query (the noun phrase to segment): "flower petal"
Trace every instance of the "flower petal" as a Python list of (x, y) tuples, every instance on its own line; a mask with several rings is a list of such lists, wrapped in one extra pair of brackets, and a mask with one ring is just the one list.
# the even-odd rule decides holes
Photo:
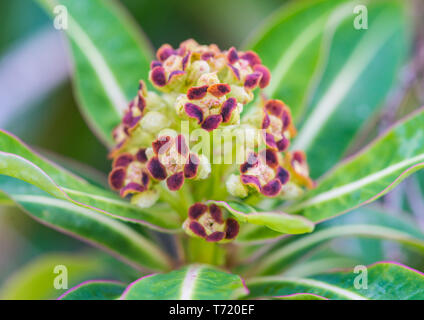
[(265, 133), (265, 144), (272, 149), (277, 150), (278, 150), (277, 145), (275, 141), (275, 139), (273, 135), (269, 133)]
[(235, 239), (239, 232), (239, 224), (235, 219), (229, 218), (228, 218), (226, 222), (225, 234), (225, 238), (228, 239)]
[(117, 167), (119, 168), (114, 168), (110, 173), (108, 177), (109, 185), (110, 185), (112, 189), (117, 190), (121, 189), (123, 186), (125, 179), (126, 175), (126, 171), (125, 168), (121, 167)]
[(126, 168), (133, 160), (134, 162), (134, 157), (132, 154), (128, 153), (123, 153), (118, 156), (118, 157), (114, 159), (112, 166), (114, 168), (118, 167), (122, 167)]
[(257, 177), (250, 175), (241, 175), (241, 179), (242, 183), (253, 187), (258, 191), (262, 190), (261, 189), (261, 185), (259, 180)]
[(278, 156), (276, 151), (269, 149), (265, 149), (260, 152), (260, 156), (266, 163), (269, 167), (274, 168), (278, 167)]
[(221, 111), (222, 118), (224, 123), (228, 122), (231, 118), (232, 112), (236, 109), (237, 105), (237, 102), (235, 98), (233, 97), (232, 97), (228, 99), (222, 104)]
[(265, 195), (265, 196), (272, 197), (276, 196), (280, 193), (282, 186), (281, 182), (277, 179), (273, 179), (264, 186), (262, 188), (261, 193)]
[(217, 83), (219, 84), (214, 84), (209, 87), (207, 91), (214, 96), (219, 98), (227, 94), (231, 91), (231, 89), (230, 85), (222, 83)]
[(242, 54), (240, 58), (248, 61), (250, 66), (252, 66), (252, 67), (258, 64), (261, 64), (261, 60), (257, 54), (255, 52), (251, 51), (247, 51), (243, 54)]
[(189, 208), (188, 215), (188, 217), (191, 219), (196, 220), (202, 216), (208, 209), (207, 205), (199, 202), (194, 204)]
[(265, 115), (262, 122), (262, 129), (267, 129), (270, 125), (270, 119), (268, 114), (265, 114)]
[(154, 60), (153, 60), (150, 65), (150, 69), (154, 69), (156, 67), (162, 67), (162, 63), (160, 61)]
[(282, 114), (285, 106), (283, 102), (279, 100), (268, 100), (265, 105), (265, 109), (268, 113), (273, 115), (277, 117), (281, 117)]
[(183, 57), (182, 62), (182, 69), (185, 70), (186, 70), (187, 67), (190, 61), (191, 56), (191, 52), (187, 52), (187, 54)]
[(222, 120), (223, 120), (221, 115), (211, 115), (207, 117), (202, 124), (201, 127), (207, 131), (211, 131), (217, 128), (221, 124)]
[(235, 67), (230, 64), (228, 64), (228, 66), (234, 77), (238, 80), (240, 80), (240, 71)]
[(252, 90), (256, 88), (258, 86), (262, 76), (262, 74), (258, 72), (254, 72), (254, 73), (247, 75), (245, 79), (244, 86), (246, 88)]
[(184, 177), (188, 179), (194, 178), (197, 174), (199, 163), (199, 159), (196, 155), (192, 153), (190, 155), (188, 163), (184, 165)]
[(162, 180), (166, 179), (167, 176), (166, 169), (161, 163), (158, 157), (156, 156), (152, 158), (151, 158), (147, 164), (147, 168), (152, 177), (158, 180)]
[(251, 152), (248, 156), (247, 161), (241, 165), (240, 166), (240, 172), (242, 173), (246, 173), (249, 169), (258, 165), (258, 157), (255, 153)]
[(162, 154), (166, 152), (171, 146), (171, 137), (169, 136), (160, 136), (158, 139), (152, 142), (152, 147), (155, 154)]
[(263, 89), (263, 88), (267, 87), (270, 82), (271, 78), (271, 74), (267, 67), (266, 67), (262, 65), (258, 64), (254, 66), (254, 71), (257, 72), (261, 73), (262, 75), (261, 79), (259, 83), (259, 87)]
[(183, 156), (185, 156), (184, 157), (188, 155), (188, 148), (187, 144), (185, 140), (185, 137), (181, 134), (177, 136), (176, 141), (177, 152)]
[(220, 231), (216, 231), (206, 237), (206, 241), (211, 242), (218, 242), (225, 238), (226, 233)]
[(176, 80), (186, 74), (186, 72), (181, 70), (176, 70), (172, 71), (169, 75), (168, 80), (168, 85), (171, 82)]
[(237, 51), (234, 47), (232, 47), (228, 50), (227, 55), (227, 59), (230, 64), (234, 64), (239, 58)]
[(192, 103), (186, 103), (184, 107), (185, 109), (185, 111), (189, 117), (197, 119), (199, 124), (203, 122), (203, 113), (202, 109), (198, 106)]
[(277, 170), (276, 174), (276, 178), (280, 181), (282, 185), (286, 184), (289, 181), (290, 177), (289, 172), (285, 169), (281, 167), (278, 167)]
[(125, 197), (130, 194), (142, 192), (145, 190), (145, 187), (137, 183), (131, 182), (123, 187), (120, 191), (120, 195), (121, 197)]
[(200, 237), (205, 238), (207, 235), (205, 229), (201, 224), (196, 221), (192, 221), (189, 226), (190, 230), (195, 234)]
[(141, 148), (136, 154), (135, 156), (137, 161), (138, 161), (142, 163), (146, 163), (148, 160), (146, 153), (146, 149), (145, 148)]
[(184, 175), (182, 171), (174, 174), (167, 178), (166, 182), (169, 189), (169, 190), (174, 191), (181, 189), (184, 183)]
[(192, 87), (188, 90), (187, 95), (188, 99), (193, 100), (198, 100), (203, 98), (206, 96), (208, 88), (208, 85), (205, 85), (197, 87)]
[(214, 204), (211, 204), (209, 207), (209, 211), (211, 216), (216, 222), (220, 224), (224, 223), (223, 215), (222, 211), (220, 207)]
[(165, 70), (163, 67), (158, 66), (154, 68), (153, 68), (150, 75), (152, 83), (159, 87), (162, 87), (166, 85), (167, 84), (166, 73), (165, 75)]
[(175, 54), (175, 50), (168, 44), (164, 44), (158, 49), (156, 55), (159, 61), (160, 60), (162, 62), (164, 61), (170, 56), (174, 54)]
[(287, 150), (287, 147), (288, 149), (290, 143), (289, 139), (287, 139), (284, 135), (283, 138), (276, 143), (278, 150), (282, 152), (283, 151)]

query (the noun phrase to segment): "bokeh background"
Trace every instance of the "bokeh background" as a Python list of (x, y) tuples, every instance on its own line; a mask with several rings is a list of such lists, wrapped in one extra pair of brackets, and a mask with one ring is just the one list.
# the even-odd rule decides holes
[[(65, 39), (53, 29), (51, 19), (31, 0), (0, 1), (0, 128), (5, 129), (20, 137), (24, 141), (59, 162), (71, 166), (75, 161), (96, 168), (100, 174), (109, 171), (110, 164), (106, 157), (107, 151), (90, 131), (77, 108), (69, 78), (70, 66)], [(173, 0), (120, 0), (133, 16), (156, 48), (165, 42), (175, 45), (188, 38), (193, 38), (202, 43), (216, 43), (221, 47), (240, 46), (253, 30), (257, 28), (266, 18), (286, 2), (282, 0), (216, 0), (212, 1), (192, 0), (179, 1)], [(0, 287), (9, 280), (29, 262), (43, 255), (55, 252), (83, 252), (90, 250), (84, 244), (44, 227), (32, 220), (16, 207), (0, 207)], [(385, 126), (420, 105), (424, 104), (423, 74), (424, 66), (424, 0), (411, 1), (411, 19), (414, 25), (414, 45), (411, 49), (410, 61), (413, 65), (413, 79), (409, 69), (399, 77), (399, 85), (387, 103), (386, 110), (390, 110), (383, 119)], [(420, 173), (402, 183), (397, 190), (382, 199), (382, 204), (405, 212), (417, 221), (419, 227), (424, 228), (424, 176)], [(328, 250), (345, 250), (348, 245), (353, 255), (363, 255), (363, 262), (372, 263), (383, 258), (394, 259), (409, 253), (393, 243), (382, 243), (371, 240), (351, 241), (347, 239), (328, 244)], [(376, 135), (374, 123), (364, 134), (364, 143)], [(423, 270), (424, 261), (411, 259), (410, 265)], [(84, 170), (84, 166), (78, 165), (80, 170)]]

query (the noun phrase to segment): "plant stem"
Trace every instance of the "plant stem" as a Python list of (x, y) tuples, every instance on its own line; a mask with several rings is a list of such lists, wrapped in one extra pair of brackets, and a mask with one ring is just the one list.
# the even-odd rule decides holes
[(209, 242), (204, 241), (206, 240), (195, 238), (187, 238), (186, 250), (187, 250), (186, 256), (189, 263), (202, 263), (219, 266), (224, 264), (225, 260), (225, 251), (222, 247), (215, 243)]

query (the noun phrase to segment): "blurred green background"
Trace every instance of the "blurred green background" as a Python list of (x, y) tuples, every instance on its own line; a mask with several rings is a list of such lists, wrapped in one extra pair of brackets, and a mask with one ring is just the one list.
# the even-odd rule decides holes
[[(107, 173), (111, 163), (106, 159), (107, 151), (92, 133), (83, 119), (76, 105), (69, 77), (70, 64), (65, 41), (52, 30), (50, 18), (31, 0), (0, 1), (0, 128), (8, 130), (43, 153), (48, 151), (49, 157), (68, 166), (73, 160), (95, 168), (100, 172)], [(216, 43), (222, 48), (233, 46), (240, 47), (243, 42), (266, 18), (287, 1), (280, 0), (216, 0), (212, 1), (192, 0), (181, 1), (173, 0), (120, 0), (136, 20), (155, 48), (164, 43), (169, 43), (175, 46), (187, 38), (193, 38), (202, 43)], [(34, 258), (50, 252), (77, 252), (89, 250), (85, 245), (37, 223), (14, 207), (0, 207), (0, 286), (16, 271)], [(409, 254), (393, 244), (383, 244), (371, 240), (356, 242), (346, 239), (330, 245), (330, 252), (345, 251), (347, 246), (351, 246), (353, 255), (364, 255), (359, 259), (369, 263), (386, 258), (401, 258)], [(423, 86), (400, 97), (394, 113), (387, 121), (391, 122), (415, 108), (423, 101)], [(424, 16), (418, 15), (411, 57), (411, 61), (417, 58), (424, 62)], [(415, 177), (403, 183), (397, 193), (392, 193), (380, 202), (384, 205), (396, 206), (412, 212), (409, 204), (399, 195), (402, 190), (407, 190), (419, 180)], [(356, 150), (376, 135), (378, 126), (371, 120), (367, 129), (363, 134), (362, 142), (351, 149)], [(411, 261), (411, 265), (423, 269), (424, 261)], [(416, 8), (423, 7), (424, 0), (412, 1)], [(395, 91), (394, 99), (398, 98)], [(424, 178), (421, 173), (421, 183)]]

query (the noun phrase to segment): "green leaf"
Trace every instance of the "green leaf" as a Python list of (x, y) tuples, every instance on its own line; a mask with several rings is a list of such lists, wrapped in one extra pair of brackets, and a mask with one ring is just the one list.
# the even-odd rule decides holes
[(58, 300), (111, 300), (119, 298), (126, 287), (123, 283), (114, 281), (102, 280), (91, 280), (84, 282), (73, 288), (65, 292)]
[(125, 223), (89, 209), (76, 205), (71, 202), (55, 198), (31, 185), (19, 180), (5, 176), (0, 176), (0, 188), (6, 190), (8, 195), (15, 203), (36, 220), (52, 228), (69, 235), (73, 236), (105, 251), (118, 258), (137, 269), (142, 270), (146, 269), (151, 270), (168, 270), (170, 267), (170, 259), (157, 244), (132, 228)]
[[(293, 149), (306, 151), (310, 160), (311, 177), (319, 176), (337, 163), (360, 128), (377, 110), (382, 104), (395, 81), (399, 70), (408, 54), (411, 44), (409, 31), (408, 16), (406, 12), (407, 3), (402, 1), (371, 1), (367, 4), (369, 29), (363, 30), (356, 30), (352, 25), (355, 17), (351, 8), (348, 14), (334, 31), (333, 37), (330, 39), (328, 52), (323, 51), (321, 76), (317, 81), (316, 89), (311, 93), (311, 98), (305, 113), (305, 118), (293, 145)], [(384, 78), (380, 75), (384, 69)], [(351, 2), (352, 8), (357, 3)]]
[(245, 204), (232, 201), (230, 202), (209, 200), (208, 203), (213, 203), (226, 209), (241, 223), (248, 223), (266, 227), (279, 233), (294, 234), (299, 234), (312, 232), (314, 228), (314, 224), (308, 220), (300, 216), (286, 214), (286, 213), (277, 211), (273, 212), (258, 212), (253, 208)]
[[(263, 63), (270, 69), (272, 76), (271, 82), (265, 91), (269, 97), (281, 99), (291, 107), (294, 119), (298, 119), (302, 111), (302, 107), (306, 102), (307, 96), (305, 92), (313, 80), (312, 76), (317, 68), (319, 60), (321, 44), (328, 24), (332, 21), (330, 17), (342, 6), (343, 1), (320, 1), (292, 1), (273, 14), (265, 23), (248, 41), (246, 47), (253, 50), (259, 54)], [(347, 12), (351, 15), (352, 11)]]
[(382, 239), (395, 241), (424, 253), (424, 235), (422, 231), (417, 228), (414, 222), (398, 217), (390, 215), (376, 209), (368, 208), (345, 215), (318, 225), (314, 233), (307, 235), (290, 237), (282, 240), (274, 244), (264, 253), (256, 258), (255, 263), (251, 264), (250, 270), (246, 271), (246, 274), (257, 274), (264, 275), (280, 273), (317, 247), (329, 241), (337, 238), (352, 237), (358, 237)]
[(157, 274), (141, 278), (127, 287), (121, 298), (127, 300), (215, 300), (234, 299), (247, 293), (246, 289), (240, 277), (236, 275), (227, 273), (209, 266), (203, 265), (192, 265), (169, 273), (163, 274)]
[(57, 5), (66, 6), (68, 26), (65, 30), (70, 42), (75, 71), (73, 79), (76, 94), (82, 111), (89, 123), (100, 139), (109, 146), (113, 145), (112, 130), (120, 121), (122, 114), (128, 103), (136, 94), (139, 80), (148, 77), (149, 64), (153, 57), (152, 50), (147, 40), (140, 32), (130, 16), (112, 0), (93, 0), (89, 1), (81, 0), (38, 0), (47, 13), (57, 19), (57, 15), (64, 11), (54, 11)]
[(13, 200), (12, 200), (4, 193), (0, 191), (0, 206), (13, 206), (14, 204)]
[(314, 294), (296, 293), (297, 294), (293, 294), (282, 296), (276, 297), (273, 299), (284, 300), (328, 300), (328, 299), (318, 295)]
[(54, 284), (54, 280), (59, 274), (54, 272), (56, 266), (66, 266), (68, 277), (68, 286), (72, 286), (76, 285), (80, 282), (102, 274), (105, 269), (100, 259), (98, 254), (46, 254), (36, 259), (10, 275), (0, 289), (0, 298), (3, 300), (37, 300), (54, 299), (60, 296), (66, 289), (55, 289)]
[(422, 108), (395, 126), (359, 153), (341, 163), (320, 180), (317, 188), (307, 193), (306, 197), (284, 210), (293, 213), (298, 213), (315, 222), (331, 218), (338, 215), (375, 200), (388, 192), (408, 176), (424, 167), (424, 131), (418, 129), (424, 127), (424, 108)]
[(249, 244), (249, 245), (257, 243), (261, 244), (262, 243), (275, 238), (284, 237), (284, 235), (279, 232), (274, 231), (266, 227), (262, 226), (248, 224), (240, 225), (240, 231), (235, 241), (241, 244)]
[[(143, 209), (131, 204), (117, 195), (109, 191), (93, 185), (62, 168), (51, 163), (47, 160), (38, 155), (31, 150), (22, 142), (12, 135), (0, 130), (0, 174), (7, 175), (30, 183), (47, 192), (57, 198), (69, 201), (76, 205), (96, 211), (114, 218), (130, 222), (140, 223), (146, 226), (160, 231), (169, 232), (175, 232), (181, 230), (181, 225), (178, 214), (171, 210), (156, 205), (155, 208)], [(0, 190), (7, 192), (9, 191), (0, 185)]]
[(384, 262), (367, 267), (367, 288), (354, 288), (355, 278), (365, 274), (357, 273), (351, 271), (323, 274), (308, 278), (270, 277), (265, 277), (253, 279), (246, 283), (250, 291), (248, 298), (252, 298), (284, 296), (300, 293), (315, 294), (329, 299), (346, 300), (420, 300), (424, 299), (424, 275), (417, 271), (399, 264)]
[(341, 255), (336, 256), (335, 253), (333, 257), (326, 257), (302, 260), (302, 262), (294, 265), (283, 273), (284, 276), (293, 277), (307, 277), (318, 274), (327, 272), (329, 270), (333, 270), (350, 269), (362, 264), (359, 260)]

